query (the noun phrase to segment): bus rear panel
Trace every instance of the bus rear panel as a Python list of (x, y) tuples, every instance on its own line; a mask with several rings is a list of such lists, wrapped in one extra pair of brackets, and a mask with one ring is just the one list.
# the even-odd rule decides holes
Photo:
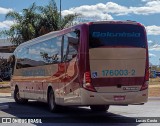
[(84, 88), (91, 91), (82, 90), (82, 102), (85, 104), (93, 104), (97, 105), (108, 104), (126, 105), (131, 104), (139, 104), (147, 102), (148, 98), (148, 53), (145, 30), (143, 26), (137, 23), (94, 23), (89, 25), (89, 47), (88, 49), (89, 57), (88, 61), (90, 66), (90, 70), (86, 72), (84, 76), (92, 78), (87, 84), (84, 84)]

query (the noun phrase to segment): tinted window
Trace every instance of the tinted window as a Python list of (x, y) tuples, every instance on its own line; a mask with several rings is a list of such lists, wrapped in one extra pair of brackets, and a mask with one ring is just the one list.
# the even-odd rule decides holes
[(65, 35), (50, 39), (30, 46), (26, 48), (22, 48), (16, 53), (17, 61), (16, 68), (18, 69), (22, 68), (39, 66), (51, 64), (59, 63), (72, 60), (77, 54), (78, 51), (79, 35), (80, 34), (78, 30), (74, 31), (76, 32), (72, 32), (65, 34)]
[(39, 43), (34, 45), (30, 47), (29, 52), (30, 56), (31, 54), (31, 59), (30, 59), (33, 63), (34, 66), (36, 63), (36, 66), (40, 65), (49, 64), (57, 63), (61, 62), (61, 41), (62, 43), (61, 37), (57, 37), (49, 40), (47, 40), (44, 42)]
[(78, 36), (79, 32), (77, 35), (77, 32), (70, 32), (72, 33), (65, 34), (63, 40), (64, 38), (64, 42), (63, 45), (64, 43), (63, 54), (63, 61), (65, 62), (66, 61), (70, 61), (71, 60), (77, 55), (78, 51), (79, 38), (79, 34)]
[(30, 60), (29, 62), (30, 56), (28, 52), (29, 48), (20, 48), (22, 49), (18, 50), (18, 52), (16, 56), (17, 56), (17, 60), (16, 67), (18, 69), (28, 67), (30, 67)]
[(61, 62), (61, 49), (62, 37), (55, 37), (57, 38), (53, 38), (40, 43), (35, 44), (29, 47), (20, 49), (17, 54), (17, 63), (16, 67), (17, 69), (29, 67), (32, 67), (44, 65), (57, 63)]
[(99, 47), (102, 46), (123, 46), (140, 47), (144, 48), (146, 47), (144, 31), (143, 27), (137, 25), (125, 24), (92, 24), (89, 28), (89, 39), (90, 47), (93, 48)]

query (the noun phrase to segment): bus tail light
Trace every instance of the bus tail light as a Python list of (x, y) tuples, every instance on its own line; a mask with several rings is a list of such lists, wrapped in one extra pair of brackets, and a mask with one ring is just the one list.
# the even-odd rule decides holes
[(147, 89), (149, 84), (149, 81), (145, 81), (140, 90), (141, 91)]
[(91, 76), (90, 72), (85, 72), (84, 75), (83, 88), (85, 88), (87, 90), (91, 91), (96, 92), (96, 91), (92, 84), (91, 83)]
[(149, 81), (149, 70), (150, 69), (146, 70), (145, 81)]
[(149, 64), (147, 59), (146, 62), (146, 68), (145, 72), (144, 83), (141, 88), (140, 91), (147, 89), (148, 89), (149, 81)]

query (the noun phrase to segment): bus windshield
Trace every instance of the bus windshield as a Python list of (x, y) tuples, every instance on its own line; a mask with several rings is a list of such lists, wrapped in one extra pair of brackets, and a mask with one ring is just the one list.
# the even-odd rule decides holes
[(145, 35), (143, 27), (137, 25), (129, 24), (91, 24), (89, 28), (89, 38), (90, 48), (94, 48), (104, 46), (111, 46), (116, 47), (114, 46), (135, 47), (146, 48)]

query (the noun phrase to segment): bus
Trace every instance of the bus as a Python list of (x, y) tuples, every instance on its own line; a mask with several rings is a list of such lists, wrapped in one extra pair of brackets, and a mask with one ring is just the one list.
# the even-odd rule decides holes
[(91, 110), (96, 111), (107, 111), (110, 105), (132, 105), (130, 104), (140, 105), (146, 103), (148, 99), (149, 68), (148, 57), (148, 49), (146, 33), (144, 26), (138, 22), (132, 21), (100, 21), (96, 22), (90, 22), (81, 24), (58, 31), (54, 31), (19, 45), (14, 52), (15, 61), (14, 69), (11, 81), (11, 93), (17, 103), (26, 103), (29, 99), (48, 103), (50, 111), (55, 112), (59, 109), (60, 106), (90, 106)]

